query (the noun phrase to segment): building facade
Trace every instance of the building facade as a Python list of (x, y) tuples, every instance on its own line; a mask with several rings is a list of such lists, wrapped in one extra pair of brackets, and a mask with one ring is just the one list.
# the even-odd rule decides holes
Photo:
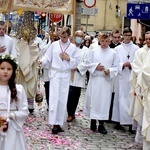
[[(96, 10), (94, 15), (85, 15), (87, 14), (83, 12), (84, 8), (86, 11), (85, 6), (83, 0), (77, 0), (78, 9), (77, 14), (78, 20), (80, 20), (80, 27), (78, 24), (78, 29), (79, 27), (82, 28), (84, 32), (103, 31), (111, 31), (114, 29), (119, 29), (121, 33), (125, 27), (129, 27), (132, 29), (133, 33), (133, 35), (137, 37), (144, 36), (145, 32), (148, 30), (150, 30), (150, 28), (148, 25), (149, 23), (144, 24), (140, 21), (136, 19), (127, 19), (126, 16), (127, 3), (130, 0), (96, 0), (96, 4), (95, 7), (91, 8)], [(80, 14), (79, 15), (79, 10), (81, 10)]]
[[(87, 30), (88, 31), (110, 31), (114, 29), (118, 29), (121, 30), (125, 23), (126, 22), (123, 22), (125, 16), (126, 10), (126, 8), (127, 0), (97, 0), (96, 3), (95, 8), (97, 12), (93, 15), (88, 15), (88, 19), (87, 18), (87, 15), (81, 13), (81, 25), (84, 31), (86, 30), (86, 25), (87, 27), (88, 26)], [(83, 8), (85, 7), (83, 2), (79, 2), (82, 9), (83, 6)], [(87, 24), (87, 20), (88, 20), (88, 25)], [(92, 7), (91, 9), (93, 9)]]

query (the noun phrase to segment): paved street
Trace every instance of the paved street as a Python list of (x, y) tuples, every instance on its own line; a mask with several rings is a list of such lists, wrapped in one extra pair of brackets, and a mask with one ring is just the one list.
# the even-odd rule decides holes
[(36, 105), (34, 114), (29, 116), (25, 123), (24, 130), (28, 145), (28, 149), (31, 150), (129, 150), (127, 149), (134, 150), (141, 150), (142, 146), (141, 145), (134, 142), (134, 136), (136, 135), (131, 135), (128, 131), (124, 132), (115, 130), (114, 128), (114, 124), (112, 123), (106, 123), (106, 129), (108, 130), (108, 134), (104, 135), (101, 134), (97, 132), (92, 132), (89, 127), (90, 127), (90, 121), (83, 113), (83, 107), (85, 92), (85, 90), (82, 90), (82, 95), (81, 95), (79, 104), (78, 109), (76, 113), (76, 119), (71, 123), (65, 123), (64, 130), (66, 131), (56, 135), (52, 135), (51, 133), (51, 129), (52, 127), (48, 125), (47, 120), (47, 116), (48, 114), (45, 100), (43, 101), (42, 106), (38, 106)]

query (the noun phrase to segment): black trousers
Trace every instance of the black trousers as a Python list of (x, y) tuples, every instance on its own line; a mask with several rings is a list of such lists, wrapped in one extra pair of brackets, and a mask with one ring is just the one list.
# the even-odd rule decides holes
[(68, 116), (74, 116), (75, 114), (76, 109), (78, 104), (81, 92), (81, 88), (80, 87), (70, 86), (69, 91), (68, 99), (67, 106)]
[(46, 83), (44, 84), (45, 90), (45, 94), (48, 107), (49, 105), (49, 86), (50, 82), (48, 81), (43, 83)]
[[(91, 126), (95, 126), (97, 121), (96, 119), (91, 119)], [(98, 120), (99, 124), (100, 125), (104, 125), (104, 122), (106, 121), (102, 120)]]
[(115, 94), (116, 93), (112, 92), (111, 101), (109, 113), (109, 121), (111, 121), (113, 109), (114, 98)]
[(90, 75), (89, 71), (86, 72), (87, 83), (88, 85)]

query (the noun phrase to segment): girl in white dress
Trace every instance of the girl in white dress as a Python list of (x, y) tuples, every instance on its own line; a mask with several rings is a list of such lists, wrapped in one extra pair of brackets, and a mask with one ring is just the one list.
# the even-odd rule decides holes
[(17, 66), (17, 62), (15, 58), (13, 56), (9, 55), (1, 55), (0, 58), (0, 149), (3, 150), (10, 150), (8, 149), (17, 150), (27, 150), (27, 147), (22, 127), (28, 115), (28, 108), (26, 95), (24, 89), (21, 85), (17, 85), (15, 82)]

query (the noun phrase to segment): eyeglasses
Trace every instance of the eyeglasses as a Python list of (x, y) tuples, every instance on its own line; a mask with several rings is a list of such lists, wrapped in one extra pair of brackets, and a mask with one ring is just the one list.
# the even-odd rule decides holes
[(76, 37), (83, 37), (83, 35), (78, 35), (77, 33)]
[(120, 36), (117, 37), (113, 36), (113, 38), (117, 39), (118, 38), (119, 40)]
[(131, 37), (133, 35), (126, 35), (126, 34), (123, 36), (127, 37)]

